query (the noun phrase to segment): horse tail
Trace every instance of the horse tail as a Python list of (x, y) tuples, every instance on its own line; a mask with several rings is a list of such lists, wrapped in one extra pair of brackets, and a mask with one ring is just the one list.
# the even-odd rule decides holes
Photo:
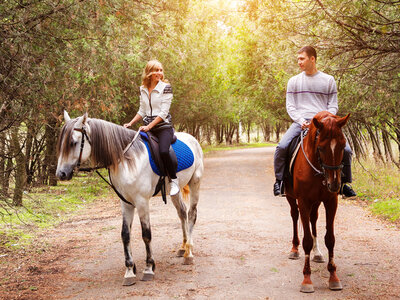
[(188, 185), (186, 185), (182, 188), (182, 192), (183, 200), (186, 202), (188, 202), (190, 191), (190, 189)]

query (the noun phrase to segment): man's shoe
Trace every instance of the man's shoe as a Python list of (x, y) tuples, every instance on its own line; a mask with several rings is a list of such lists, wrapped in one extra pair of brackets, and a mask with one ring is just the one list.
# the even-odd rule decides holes
[(177, 178), (175, 179), (171, 179), (170, 188), (170, 196), (173, 196), (178, 194), (180, 190), (179, 186), (179, 182)]
[(281, 196), (283, 193), (283, 181), (277, 179), (275, 183), (274, 184), (273, 188), (274, 196)]
[(352, 188), (350, 184), (347, 183), (343, 184), (340, 192), (340, 194), (341, 194), (345, 197), (353, 197), (357, 196), (355, 192)]

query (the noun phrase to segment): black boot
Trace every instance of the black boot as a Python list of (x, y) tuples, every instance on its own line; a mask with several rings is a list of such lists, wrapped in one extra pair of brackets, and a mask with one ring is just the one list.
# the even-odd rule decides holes
[(276, 179), (276, 183), (275, 181), (273, 188), (274, 196), (282, 196), (284, 187), (283, 186), (283, 181), (281, 180)]
[(340, 193), (341, 194), (345, 197), (355, 197), (356, 195), (355, 191), (352, 188), (350, 184), (346, 183), (344, 183), (341, 188)]

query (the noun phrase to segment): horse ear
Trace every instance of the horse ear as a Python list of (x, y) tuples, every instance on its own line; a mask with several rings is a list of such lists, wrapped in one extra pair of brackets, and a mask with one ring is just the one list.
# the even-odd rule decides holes
[(86, 122), (88, 118), (88, 114), (86, 111), (84, 115), (83, 114), (83, 119), (82, 124), (86, 124)]
[(323, 127), (323, 123), (319, 122), (317, 118), (313, 118), (312, 121), (315, 127), (321, 130)]
[(82, 128), (83, 123), (84, 119), (84, 116), (80, 116), (82, 117), (79, 117), (74, 127), (75, 128)]
[(70, 121), (70, 117), (67, 111), (65, 109), (64, 111), (64, 118), (65, 122), (66, 122)]
[(338, 126), (341, 128), (346, 124), (350, 116), (350, 113), (344, 117), (339, 119), (337, 122)]

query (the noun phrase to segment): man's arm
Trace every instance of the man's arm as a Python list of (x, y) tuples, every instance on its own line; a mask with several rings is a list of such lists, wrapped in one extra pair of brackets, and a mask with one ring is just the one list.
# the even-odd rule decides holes
[(329, 93), (328, 97), (329, 97), (327, 105), (327, 110), (331, 113), (335, 115), (337, 114), (338, 108), (337, 92), (337, 88), (336, 83), (333, 77), (330, 79), (329, 86)]
[(290, 79), (287, 86), (286, 99), (286, 108), (289, 115), (293, 121), (301, 125), (306, 121), (299, 113), (295, 103), (294, 94), (295, 90), (293, 80)]

